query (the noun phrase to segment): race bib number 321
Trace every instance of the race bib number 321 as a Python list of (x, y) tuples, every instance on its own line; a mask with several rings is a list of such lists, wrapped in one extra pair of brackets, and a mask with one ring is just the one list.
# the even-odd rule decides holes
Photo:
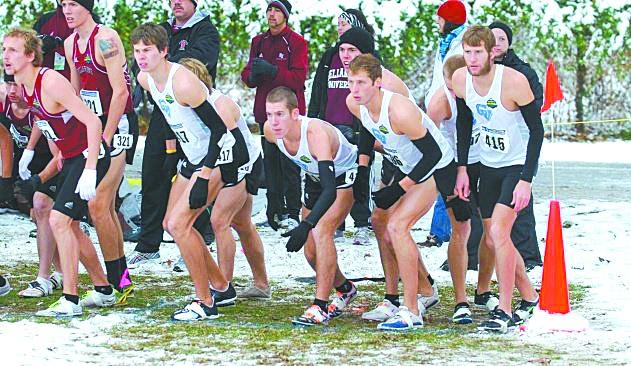
[(103, 115), (103, 111), (100, 99), (99, 91), (85, 90), (82, 89), (80, 92), (80, 96), (83, 101), (88, 108), (99, 117)]

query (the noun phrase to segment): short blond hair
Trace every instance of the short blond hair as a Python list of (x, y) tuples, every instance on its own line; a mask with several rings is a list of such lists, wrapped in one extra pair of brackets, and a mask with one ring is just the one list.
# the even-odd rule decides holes
[(351, 61), (349, 65), (349, 71), (354, 74), (363, 71), (367, 73), (369, 78), (374, 82), (378, 78), (382, 78), (382, 66), (380, 61), (376, 57), (371, 54), (361, 54)]
[(43, 61), (42, 40), (38, 38), (37, 34), (34, 30), (19, 28), (13, 28), (6, 34), (5, 34), (4, 38), (21, 38), (24, 42), (24, 55), (34, 55), (34, 58), (32, 62), (32, 66), (38, 67), (42, 65)]
[(208, 89), (213, 89), (213, 82), (212, 77), (209, 73), (207, 68), (202, 62), (197, 59), (193, 58), (183, 58), (178, 61), (178, 63), (185, 67), (192, 72), (205, 84)]

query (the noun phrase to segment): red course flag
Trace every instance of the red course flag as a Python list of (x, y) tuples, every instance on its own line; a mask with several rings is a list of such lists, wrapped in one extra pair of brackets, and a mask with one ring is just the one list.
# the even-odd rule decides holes
[(561, 89), (559, 80), (552, 60), (550, 60), (547, 65), (546, 78), (545, 88), (544, 95), (544, 101), (541, 110), (542, 113), (550, 109), (551, 105), (556, 102), (564, 99), (563, 93)]

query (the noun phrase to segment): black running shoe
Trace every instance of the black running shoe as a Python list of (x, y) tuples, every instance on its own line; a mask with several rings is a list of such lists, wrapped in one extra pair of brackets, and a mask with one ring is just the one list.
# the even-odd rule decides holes
[(517, 306), (514, 311), (513, 317), (514, 323), (518, 325), (522, 324), (532, 316), (534, 309), (539, 303), (539, 298), (533, 302), (527, 301), (522, 299)]
[(235, 305), (236, 301), (237, 295), (236, 291), (231, 282), (228, 288), (226, 291), (211, 290), (216, 306), (220, 307), (231, 306)]
[(497, 295), (489, 291), (481, 294), (478, 294), (476, 289), (474, 299), (474, 303), (476, 307), (485, 309), (492, 313), (496, 309), (499, 304), (499, 299)]
[(480, 330), (499, 333), (503, 334), (508, 332), (508, 329), (515, 326), (512, 317), (507, 314), (501, 309), (496, 309), (491, 315), (490, 319), (483, 322), (481, 324), (478, 328)]

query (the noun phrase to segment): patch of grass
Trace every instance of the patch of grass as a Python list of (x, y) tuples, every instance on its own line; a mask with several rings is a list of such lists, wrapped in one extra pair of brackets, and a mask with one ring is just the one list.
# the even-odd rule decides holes
[[(313, 284), (297, 283), (294, 287), (273, 282), (273, 298), (268, 301), (238, 301), (236, 306), (220, 308), (221, 317), (213, 321), (186, 323), (170, 321), (171, 314), (186, 304), (186, 297), (193, 292), (189, 276), (171, 276), (163, 277), (131, 274), (137, 289), (126, 306), (85, 311), (84, 319), (95, 314), (123, 313), (132, 320), (116, 326), (109, 331), (112, 341), (105, 345), (115, 351), (141, 351), (154, 363), (180, 361), (215, 364), (247, 361), (262, 364), (378, 364), (385, 357), (394, 362), (414, 363), (464, 361), (475, 364), (491, 359), (521, 363), (527, 360), (556, 360), (562, 351), (528, 345), (516, 336), (499, 336), (478, 333), (475, 325), (489, 316), (486, 312), (472, 308), (475, 324), (464, 326), (454, 325), (451, 320), (454, 303), (453, 288), (446, 286), (439, 288), (441, 303), (430, 311), (425, 321), (425, 327), (417, 331), (401, 334), (378, 332), (375, 323), (363, 322), (359, 314), (373, 308), (383, 297), (383, 283), (358, 283), (359, 294), (350, 310), (327, 325), (302, 328), (292, 326), (291, 319), (301, 314), (313, 298), (315, 288)], [(0, 300), (0, 308), (9, 310), (0, 315), (0, 320), (9, 321), (29, 320), (67, 324), (68, 320), (38, 319), (32, 314), (56, 300), (60, 293), (45, 299), (19, 299), (15, 291)], [(34, 263), (19, 263), (11, 267), (0, 267), (0, 273), (12, 273), (11, 282), (15, 290), (24, 288), (38, 270)], [(581, 304), (587, 293), (589, 287), (571, 284), (570, 291), (573, 305)], [(81, 293), (90, 289), (88, 276), (81, 274)], [(245, 279), (236, 278), (234, 284), (245, 283)], [(470, 287), (468, 293), (473, 294), (474, 288)]]

